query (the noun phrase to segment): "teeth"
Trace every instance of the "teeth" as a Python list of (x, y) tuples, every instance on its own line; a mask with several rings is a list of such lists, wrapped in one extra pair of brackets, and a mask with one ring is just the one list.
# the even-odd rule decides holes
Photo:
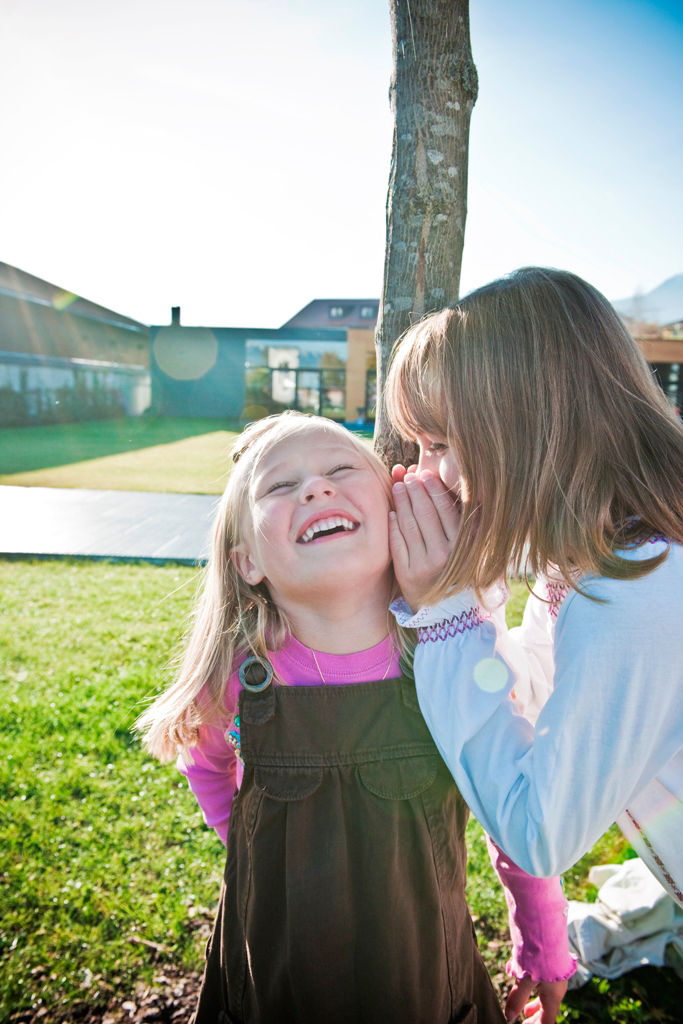
[(329, 518), (317, 521), (302, 535), (301, 540), (303, 543), (307, 543), (320, 532), (328, 531), (342, 526), (345, 530), (353, 531), (355, 524), (350, 520), (340, 516), (335, 516)]

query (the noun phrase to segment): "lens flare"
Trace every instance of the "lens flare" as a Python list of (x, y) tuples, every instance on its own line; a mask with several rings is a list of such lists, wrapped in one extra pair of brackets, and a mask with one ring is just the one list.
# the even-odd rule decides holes
[(213, 331), (208, 328), (190, 328), (160, 328), (153, 342), (153, 353), (158, 366), (166, 375), (176, 380), (198, 380), (213, 368), (216, 362), (218, 351), (218, 341)]
[(474, 669), (473, 676), (476, 684), (483, 692), (494, 693), (500, 691), (506, 686), (509, 676), (509, 672), (507, 667), (501, 660), (494, 658), (483, 658), (476, 665)]
[(78, 299), (78, 296), (68, 291), (60, 290), (53, 297), (52, 304), (55, 309), (59, 311), (63, 311), (66, 309)]

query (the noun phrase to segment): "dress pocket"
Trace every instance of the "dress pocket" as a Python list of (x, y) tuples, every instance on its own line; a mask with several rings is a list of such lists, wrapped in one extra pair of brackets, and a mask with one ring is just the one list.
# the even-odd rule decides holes
[(359, 766), (358, 770), (361, 781), (365, 788), (375, 795), (385, 799), (398, 800), (407, 800), (415, 797), (430, 787), (436, 778), (438, 764), (436, 755), (427, 754), (386, 761), (372, 762)]
[(479, 1017), (476, 1005), (470, 1004), (461, 1009), (463, 1010), (451, 1019), (451, 1024), (477, 1024)]
[(322, 780), (323, 772), (322, 767), (300, 768), (270, 768), (256, 765), (254, 769), (254, 783), (257, 788), (271, 798), (282, 801), (301, 800), (311, 795), (319, 786)]

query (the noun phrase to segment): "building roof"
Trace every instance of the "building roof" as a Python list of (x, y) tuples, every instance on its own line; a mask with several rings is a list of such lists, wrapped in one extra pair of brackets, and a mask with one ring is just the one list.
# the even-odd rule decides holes
[(147, 326), (131, 318), (122, 315), (74, 294), (58, 286), (10, 265), (0, 262), (0, 293), (12, 297), (43, 306), (48, 306), (58, 311), (67, 311), (71, 314), (133, 330), (147, 331)]
[(358, 328), (374, 330), (376, 324), (379, 302), (378, 298), (363, 299), (353, 298), (349, 299), (329, 298), (327, 299), (315, 299), (302, 309), (283, 325), (281, 329), (288, 328), (349, 329)]

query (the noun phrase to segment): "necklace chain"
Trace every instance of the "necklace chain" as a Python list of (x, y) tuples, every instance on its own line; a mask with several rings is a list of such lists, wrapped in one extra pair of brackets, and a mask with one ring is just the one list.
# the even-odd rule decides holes
[[(381, 680), (386, 679), (392, 664), (394, 653), (394, 644), (392, 640), (388, 663)], [(319, 675), (321, 680), (324, 685), (327, 685), (327, 681), (324, 676), (321, 670), (315, 651), (310, 649)]]

